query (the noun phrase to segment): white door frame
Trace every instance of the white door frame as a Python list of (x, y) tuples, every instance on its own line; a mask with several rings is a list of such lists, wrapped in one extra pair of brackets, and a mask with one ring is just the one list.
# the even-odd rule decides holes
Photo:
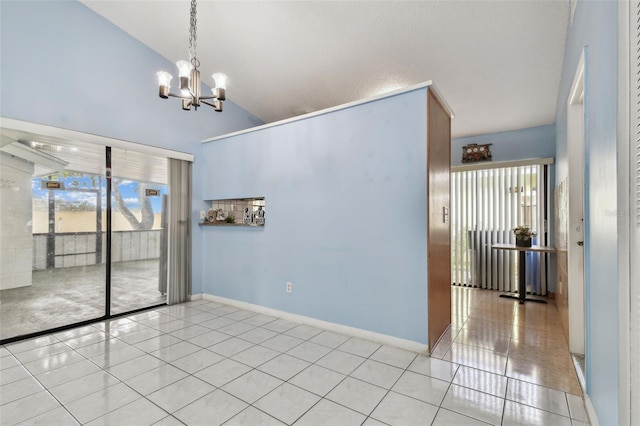
[(584, 244), (584, 176), (585, 172), (584, 155), (585, 148), (584, 91), (585, 65), (585, 54), (583, 50), (574, 78), (567, 103), (567, 136), (568, 166), (568, 189), (569, 201), (567, 242), (568, 260), (568, 284), (569, 349), (571, 353), (585, 355), (585, 287), (584, 264), (584, 246), (578, 244)]

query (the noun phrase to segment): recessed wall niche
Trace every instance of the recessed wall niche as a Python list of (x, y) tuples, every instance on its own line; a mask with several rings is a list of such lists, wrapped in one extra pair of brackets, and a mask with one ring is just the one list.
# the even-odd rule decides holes
[(210, 200), (211, 207), (206, 213), (202, 225), (225, 226), (265, 226), (265, 215), (266, 209), (264, 197), (254, 197), (252, 198), (222, 199), (223, 200)]

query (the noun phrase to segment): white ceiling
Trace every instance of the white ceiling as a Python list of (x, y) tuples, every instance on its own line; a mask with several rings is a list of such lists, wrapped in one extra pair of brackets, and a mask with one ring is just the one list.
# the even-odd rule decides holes
[[(429, 80), (434, 82), (454, 111), (453, 137), (464, 137), (554, 123), (569, 15), (569, 0), (449, 1), (250, 1), (201, 0), (198, 4), (198, 56), (204, 83), (211, 85), (212, 72), (220, 71), (228, 74), (227, 97), (267, 123), (361, 99)], [(86, 5), (170, 60), (187, 59), (189, 14), (189, 0), (82, 0)], [(166, 69), (175, 76), (176, 69)]]

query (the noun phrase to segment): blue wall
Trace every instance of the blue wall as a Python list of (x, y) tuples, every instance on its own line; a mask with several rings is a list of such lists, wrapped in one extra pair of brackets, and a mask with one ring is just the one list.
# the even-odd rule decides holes
[(555, 156), (555, 148), (556, 134), (555, 125), (542, 126), (497, 133), (487, 134), (455, 139), (452, 140), (452, 166), (458, 166), (462, 165), (462, 147), (468, 144), (491, 144), (490, 149), (492, 154), (493, 162), (513, 161), (531, 158), (543, 158)]
[[(426, 92), (425, 88), (286, 124), (207, 143), (202, 150), (208, 172), (203, 194), (203, 199), (221, 199), (258, 196), (266, 196), (266, 226), (262, 228), (205, 227), (203, 252), (206, 259), (204, 292), (423, 343), (427, 343), (426, 162)], [(285, 293), (286, 281), (293, 282), (293, 293)]]
[(569, 30), (557, 107), (557, 183), (567, 176), (567, 99), (583, 48), (586, 48), (585, 63), (585, 134), (586, 140), (585, 165), (586, 169), (585, 220), (586, 308), (586, 358), (587, 392), (590, 396), (601, 425), (618, 425), (618, 402), (619, 398), (618, 375), (618, 325), (617, 218), (616, 214), (617, 202), (617, 56), (618, 3), (611, 1), (579, 1), (573, 23)]
[[(159, 98), (155, 73), (162, 69), (172, 72), (176, 69), (173, 64), (79, 2), (73, 1), (10, 1), (2, 0), (0, 6), (0, 116), (115, 138), (194, 154), (198, 159), (201, 151), (200, 141), (207, 137), (261, 124), (259, 120), (229, 101), (225, 102), (225, 113), (215, 113), (211, 108), (205, 107), (196, 112), (183, 112), (177, 100), (163, 100)], [(193, 201), (194, 227), (194, 292), (201, 292), (200, 231), (196, 225), (199, 211), (205, 207), (196, 196)], [(196, 160), (194, 164), (194, 194), (200, 194), (203, 170), (201, 164)], [(233, 87), (228, 92), (233, 98)]]

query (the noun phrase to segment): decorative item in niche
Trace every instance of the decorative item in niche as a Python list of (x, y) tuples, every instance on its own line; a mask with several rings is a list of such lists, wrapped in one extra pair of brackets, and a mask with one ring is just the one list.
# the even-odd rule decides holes
[(204, 219), (205, 223), (212, 223), (214, 222), (216, 217), (216, 213), (212, 207), (208, 212)]
[(492, 160), (492, 155), (489, 146), (493, 144), (470, 144), (462, 147), (462, 161), (463, 163), (479, 161), (488, 161)]
[(258, 206), (258, 209), (254, 216), (255, 224), (259, 226), (264, 225), (265, 221), (265, 211), (263, 206)]
[(206, 225), (232, 226), (265, 226), (265, 201), (264, 197), (258, 197), (254, 198), (231, 199), (219, 200), (211, 200), (211, 208), (205, 216), (203, 224)]

